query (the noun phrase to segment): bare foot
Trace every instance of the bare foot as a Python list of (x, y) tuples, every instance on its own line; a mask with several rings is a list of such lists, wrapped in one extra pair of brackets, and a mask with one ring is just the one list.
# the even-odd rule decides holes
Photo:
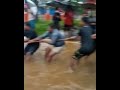
[(74, 71), (74, 70), (70, 68), (65, 72), (68, 73), (73, 73)]

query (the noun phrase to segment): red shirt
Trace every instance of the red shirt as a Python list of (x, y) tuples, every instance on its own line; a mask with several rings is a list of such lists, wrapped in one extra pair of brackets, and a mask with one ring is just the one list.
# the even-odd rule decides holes
[(64, 23), (67, 25), (73, 25), (73, 12), (66, 12), (64, 17), (65, 17)]

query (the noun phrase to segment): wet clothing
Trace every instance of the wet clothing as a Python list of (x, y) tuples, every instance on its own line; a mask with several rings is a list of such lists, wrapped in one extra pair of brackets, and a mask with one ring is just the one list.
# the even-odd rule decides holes
[[(39, 42), (37, 42), (29, 44), (25, 47), (24, 54), (25, 55), (29, 52), (31, 55), (35, 53), (35, 52), (39, 47)], [(36, 35), (35, 31), (31, 30), (24, 30), (24, 36), (25, 36), (31, 40), (32, 39), (36, 38), (37, 37), (37, 33)]]
[(73, 56), (74, 59), (78, 60), (82, 57), (88, 55), (89, 55), (94, 52), (96, 48), (96, 44), (95, 39), (94, 41), (91, 37), (91, 35), (95, 33), (95, 31), (89, 26), (85, 26), (81, 28), (79, 33), (78, 34), (80, 37), (81, 35), (81, 48), (75, 52), (75, 54)]
[(52, 40), (52, 43), (48, 43), (54, 46), (55, 47), (60, 47), (66, 44), (65, 43), (64, 41), (60, 41), (60, 39), (64, 39), (64, 36), (59, 30), (55, 29), (54, 28), (53, 32), (47, 32), (43, 35), (38, 37), (44, 39), (44, 38), (48, 38)]

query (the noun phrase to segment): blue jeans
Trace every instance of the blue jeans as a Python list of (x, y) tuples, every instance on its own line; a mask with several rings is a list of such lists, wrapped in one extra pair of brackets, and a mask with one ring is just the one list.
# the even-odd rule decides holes
[(35, 30), (35, 28), (36, 20), (31, 20), (27, 23), (29, 24), (31, 29), (34, 30)]

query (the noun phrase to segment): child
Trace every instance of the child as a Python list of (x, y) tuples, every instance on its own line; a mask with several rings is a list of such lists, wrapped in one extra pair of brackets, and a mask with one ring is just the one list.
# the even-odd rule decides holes
[[(79, 32), (77, 37), (80, 36), (81, 36), (81, 48), (76, 51), (72, 57), (72, 59), (70, 65), (71, 69), (74, 70), (76, 65), (78, 64), (80, 59), (84, 56), (87, 56), (94, 52), (96, 48), (96, 44), (94, 39), (91, 38), (95, 38), (95, 34), (93, 33), (95, 33), (93, 29), (89, 26), (89, 21), (87, 17), (83, 17), (82, 20), (83, 27), (81, 28)], [(75, 39), (76, 37), (77, 36), (65, 39), (66, 40)]]
[[(38, 42), (43, 42), (48, 44), (47, 49), (46, 47), (45, 59), (47, 62), (51, 62), (53, 58), (56, 54), (60, 53), (60, 50), (61, 52), (65, 44), (63, 40), (59, 40), (62, 39), (64, 39), (64, 35), (57, 29), (59, 28), (55, 26), (57, 25), (52, 24), (52, 26), (51, 24), (48, 30), (44, 35), (40, 36), (37, 38), (30, 41), (29, 43), (37, 42), (40, 41)], [(50, 39), (45, 39), (45, 38), (49, 38)]]

